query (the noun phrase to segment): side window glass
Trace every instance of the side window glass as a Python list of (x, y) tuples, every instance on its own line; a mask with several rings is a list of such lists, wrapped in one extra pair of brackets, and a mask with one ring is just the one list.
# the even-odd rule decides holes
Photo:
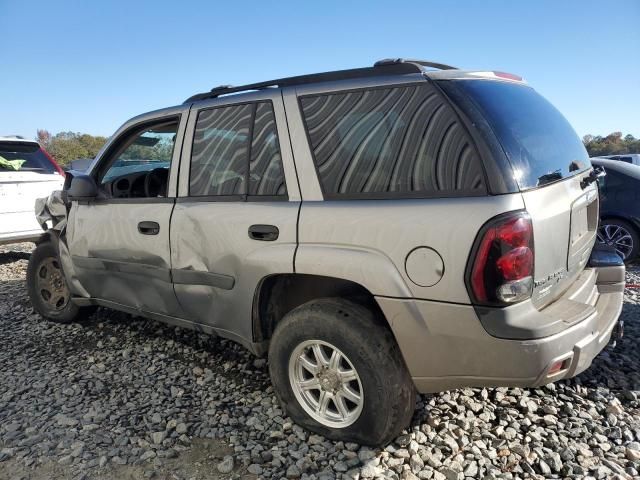
[(179, 123), (177, 119), (140, 129), (130, 134), (124, 140), (116, 151), (112, 154), (107, 162), (108, 167), (101, 173), (99, 182), (102, 189), (106, 193), (115, 198), (166, 197), (169, 172)]
[(282, 162), (273, 109), (270, 103), (262, 102), (255, 105), (255, 112), (251, 148), (250, 171), (250, 182), (249, 195), (256, 196), (281, 196), (287, 193)]
[(204, 110), (199, 112), (197, 120), (193, 143), (190, 169), (189, 192), (191, 196), (209, 196), (242, 195), (246, 194), (247, 162), (249, 147), (249, 133), (252, 111), (252, 105), (240, 105)]
[(437, 91), (430, 85), (363, 90), (346, 93), (301, 97), (301, 106), (323, 191), (329, 196), (351, 195), (377, 197), (406, 195), (413, 196), (423, 194), (430, 196), (460, 191), (470, 194), (484, 194), (486, 190), (480, 157), (468, 135), (452, 110)]
[(197, 118), (191, 157), (189, 196), (225, 196), (229, 195), (270, 196), (286, 196), (286, 187), (273, 109), (270, 102), (255, 103), (215, 108), (200, 111)]

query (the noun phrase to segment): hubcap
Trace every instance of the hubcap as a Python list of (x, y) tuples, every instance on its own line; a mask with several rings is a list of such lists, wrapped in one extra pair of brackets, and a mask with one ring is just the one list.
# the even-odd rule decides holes
[(608, 224), (604, 224), (598, 229), (597, 238), (598, 242), (614, 247), (616, 251), (622, 258), (626, 260), (632, 252), (634, 247), (633, 238), (630, 232), (623, 227), (616, 225)]
[(359, 375), (346, 355), (336, 347), (327, 342), (316, 340), (311, 340), (300, 343), (292, 352), (289, 363), (289, 377), (291, 386), (296, 398), (305, 411), (314, 419), (323, 425), (334, 428), (344, 428), (354, 423), (360, 416), (364, 402), (363, 389)]
[(57, 259), (52, 257), (48, 257), (41, 262), (38, 268), (36, 279), (36, 283), (37, 291), (45, 303), (51, 308), (55, 310), (61, 310), (67, 305), (70, 295), (59, 263)]

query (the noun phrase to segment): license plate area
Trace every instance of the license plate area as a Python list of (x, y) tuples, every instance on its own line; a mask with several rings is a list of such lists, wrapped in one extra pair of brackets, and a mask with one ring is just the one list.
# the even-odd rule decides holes
[(596, 188), (592, 187), (572, 203), (567, 267), (568, 272), (572, 272), (584, 268), (588, 262), (591, 250), (595, 241), (599, 212), (598, 193)]

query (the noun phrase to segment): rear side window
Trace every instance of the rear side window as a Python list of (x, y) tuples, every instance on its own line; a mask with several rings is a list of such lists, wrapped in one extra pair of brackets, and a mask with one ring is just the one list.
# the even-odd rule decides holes
[(189, 195), (194, 196), (221, 196), (286, 197), (286, 188), (273, 108), (271, 102), (260, 102), (248, 104), (235, 105), (199, 111), (195, 130), (191, 158)]
[(249, 139), (249, 132), (251, 121), (252, 105), (232, 106), (201, 111), (198, 115), (192, 151), (190, 178), (190, 195), (199, 196), (246, 195), (246, 184), (248, 163)]
[(575, 175), (591, 167), (587, 152), (582, 142), (571, 126), (558, 110), (534, 90), (526, 85), (508, 82), (475, 80), (454, 80), (441, 82), (445, 90), (452, 88), (462, 89), (478, 107), (491, 126), (506, 152), (513, 167), (513, 175), (521, 190), (534, 188)]
[(360, 198), (381, 198), (398, 196), (417, 197), (424, 196), (481, 195), (487, 192), (480, 158), (469, 136), (453, 111), (435, 88), (428, 84), (401, 87), (368, 89), (342, 93), (305, 96), (300, 99), (303, 115), (321, 184), (326, 197), (356, 196)]
[(252, 134), (250, 169), (249, 195), (256, 196), (271, 196), (286, 195), (286, 186), (284, 178), (284, 174), (273, 109), (270, 103), (263, 102), (255, 106), (254, 124)]
[[(0, 142), (0, 172), (5, 171), (33, 171), (39, 173), (45, 173), (52, 174), (57, 172), (54, 166), (37, 144), (33, 143), (9, 142)], [(7, 165), (3, 165), (2, 159), (10, 161), (11, 167)]]

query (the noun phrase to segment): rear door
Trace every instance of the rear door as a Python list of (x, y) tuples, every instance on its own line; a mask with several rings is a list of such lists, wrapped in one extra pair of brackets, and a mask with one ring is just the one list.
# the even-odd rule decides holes
[(19, 237), (43, 233), (37, 222), (34, 214), (35, 199), (47, 196), (53, 191), (62, 189), (64, 178), (41, 150), (38, 144), (34, 142), (0, 141), (0, 240), (4, 237)]
[(263, 279), (274, 273), (292, 273), (300, 197), (293, 163), (280, 90), (273, 90), (211, 100), (192, 107), (186, 132), (180, 172), (179, 193), (171, 224), (171, 255), (174, 290), (188, 320), (210, 326), (226, 335), (246, 344), (252, 341), (251, 313), (256, 289)]
[(564, 292), (575, 280), (586, 265), (595, 240), (598, 221), (598, 195), (596, 183), (582, 182), (592, 169), (588, 155), (579, 137), (559, 111), (531, 88), (522, 82), (481, 79), (464, 79), (440, 82), (446, 90), (463, 91), (487, 121), (508, 157), (512, 169), (504, 175), (512, 175), (521, 190), (526, 209), (531, 216), (534, 229), (535, 267), (533, 302), (538, 307), (548, 304)]

